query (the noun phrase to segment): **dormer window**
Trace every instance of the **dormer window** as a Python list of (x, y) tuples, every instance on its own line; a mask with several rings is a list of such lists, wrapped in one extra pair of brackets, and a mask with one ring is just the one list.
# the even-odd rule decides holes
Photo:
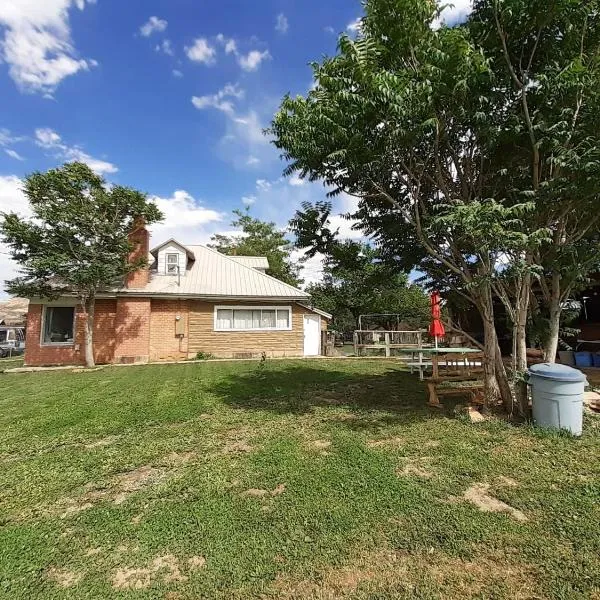
[(185, 277), (189, 269), (190, 263), (195, 260), (194, 254), (187, 248), (175, 240), (171, 239), (156, 247), (150, 251), (155, 261), (155, 274), (161, 275)]
[(168, 275), (177, 275), (178, 273), (179, 259), (179, 255), (176, 253), (166, 253), (166, 271)]

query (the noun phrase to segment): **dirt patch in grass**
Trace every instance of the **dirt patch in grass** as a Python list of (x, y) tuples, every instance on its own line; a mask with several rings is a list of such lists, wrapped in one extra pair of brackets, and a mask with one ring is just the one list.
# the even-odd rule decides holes
[(172, 452), (164, 457), (164, 463), (172, 467), (177, 467), (191, 462), (197, 458), (197, 453), (193, 451), (186, 451), (182, 452)]
[(312, 453), (316, 453), (322, 456), (327, 456), (330, 454), (327, 450), (332, 446), (332, 442), (328, 440), (312, 440), (305, 443), (304, 446), (308, 451)]
[(503, 476), (499, 476), (497, 479), (498, 485), (509, 487), (516, 487), (519, 485), (517, 481), (509, 477)]
[(118, 475), (113, 480), (113, 485), (116, 490), (112, 501), (116, 504), (122, 504), (130, 494), (141, 490), (146, 487), (157, 484), (166, 477), (166, 471), (147, 465)]
[(196, 570), (204, 567), (206, 563), (206, 559), (202, 556), (191, 556), (187, 561), (188, 566), (190, 570)]
[(489, 492), (490, 484), (475, 484), (464, 492), (462, 499), (474, 504), (477, 508), (483, 512), (491, 512), (506, 513), (518, 521), (523, 522), (528, 520), (525, 514), (521, 511), (492, 496)]
[(83, 445), (86, 450), (92, 450), (98, 448), (105, 447), (111, 445), (115, 443), (119, 440), (119, 436), (111, 435), (112, 436), (107, 436), (94, 441)]
[(512, 565), (502, 558), (479, 557), (473, 561), (466, 561), (437, 552), (413, 554), (379, 550), (359, 557), (344, 565), (326, 568), (303, 580), (299, 580), (291, 575), (278, 575), (272, 587), (272, 596), (281, 599), (325, 600), (355, 598), (429, 597), (423, 593), (431, 592), (433, 584), (437, 592), (436, 597), (452, 600), (499, 597), (509, 597), (519, 600), (534, 600), (540, 597), (536, 592), (537, 585), (532, 569), (527, 566)]
[(433, 473), (429, 470), (423, 467), (413, 463), (409, 463), (402, 468), (397, 471), (398, 476), (414, 476), (427, 479), (433, 477)]
[(242, 496), (261, 498), (268, 497), (268, 496), (273, 497), (281, 495), (285, 491), (286, 487), (285, 484), (279, 484), (272, 490), (260, 489), (256, 488), (252, 488), (242, 492)]
[(310, 399), (313, 403), (318, 404), (322, 404), (334, 406), (345, 404), (348, 402), (348, 398), (346, 394), (340, 392), (330, 391), (326, 391), (319, 394), (312, 395)]
[(240, 454), (249, 453), (253, 451), (253, 447), (246, 441), (235, 441), (226, 444), (223, 450), (223, 454)]
[(423, 448), (428, 449), (438, 448), (441, 444), (441, 441), (437, 440), (429, 440), (423, 444)]
[(48, 579), (53, 582), (58, 586), (62, 588), (69, 588), (78, 584), (84, 576), (80, 573), (74, 572), (66, 569), (50, 568), (46, 574)]
[(417, 477), (427, 479), (431, 478), (435, 475), (430, 464), (433, 459), (427, 456), (410, 459), (405, 459), (404, 464), (396, 470), (396, 474), (400, 477)]
[(404, 446), (406, 442), (405, 438), (397, 437), (392, 437), (388, 438), (374, 440), (368, 440), (365, 445), (369, 448), (398, 448)]
[(63, 519), (91, 508), (96, 504), (103, 501), (111, 502), (117, 505), (123, 504), (130, 495), (151, 486), (157, 485), (165, 480), (169, 473), (168, 471), (148, 465), (144, 465), (130, 471), (117, 474), (104, 486), (96, 484), (88, 484), (86, 491), (78, 497), (64, 499), (58, 502), (50, 512), (54, 514), (59, 513)]
[(187, 577), (181, 572), (179, 560), (172, 553), (154, 558), (146, 567), (134, 568), (125, 568), (119, 569), (113, 574), (112, 583), (113, 588), (121, 590), (130, 589), (138, 590), (149, 587), (154, 580), (160, 580), (164, 583), (168, 583), (186, 581)]

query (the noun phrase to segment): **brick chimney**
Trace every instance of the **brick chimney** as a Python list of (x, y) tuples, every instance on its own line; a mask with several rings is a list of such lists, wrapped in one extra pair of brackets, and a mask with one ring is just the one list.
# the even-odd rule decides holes
[[(129, 235), (129, 240), (134, 246), (129, 258), (130, 262), (136, 261), (142, 258), (148, 259), (149, 249), (149, 240), (150, 234), (146, 228), (144, 219), (140, 218), (135, 221), (133, 230)], [(150, 275), (148, 265), (128, 274), (126, 281), (126, 288), (143, 288), (149, 283)]]

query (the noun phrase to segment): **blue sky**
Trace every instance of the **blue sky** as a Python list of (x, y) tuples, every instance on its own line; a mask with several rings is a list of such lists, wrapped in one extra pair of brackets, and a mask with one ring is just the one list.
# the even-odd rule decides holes
[[(358, 0), (257, 0), (222, 0), (218, 3), (195, 0), (1, 0), (0, 17), (0, 211), (15, 209), (27, 215), (27, 205), (19, 190), (21, 177), (35, 170), (45, 170), (69, 160), (83, 160), (110, 181), (133, 186), (154, 197), (165, 214), (165, 223), (153, 229), (153, 243), (173, 236), (185, 243), (205, 243), (213, 233), (228, 231), (231, 209), (251, 205), (252, 213), (284, 226), (302, 201), (320, 199), (325, 194), (320, 186), (280, 178), (283, 167), (277, 152), (262, 134), (284, 93), (305, 94), (313, 82), (308, 62), (335, 52), (338, 33), (353, 30), (362, 10)], [(0, 281), (13, 276), (14, 267), (0, 246)], [(447, 14), (450, 20), (468, 9), (468, 2), (462, 0)], [(351, 198), (340, 197), (335, 208), (343, 213), (353, 207)], [(307, 278), (318, 277), (318, 264), (310, 265)], [(349, 226), (340, 219), (339, 223), (349, 234)]]

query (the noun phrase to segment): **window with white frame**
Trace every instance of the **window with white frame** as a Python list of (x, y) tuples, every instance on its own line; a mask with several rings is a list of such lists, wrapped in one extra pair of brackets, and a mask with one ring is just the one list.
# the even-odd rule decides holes
[(218, 306), (215, 309), (215, 318), (214, 327), (216, 331), (238, 331), (261, 330), (291, 330), (291, 307), (254, 307), (236, 306), (232, 307)]
[(178, 273), (179, 257), (178, 253), (166, 253), (166, 270), (167, 274), (175, 275)]
[(42, 344), (72, 344), (74, 340), (75, 320), (75, 307), (71, 306), (44, 306), (44, 314), (42, 336)]

